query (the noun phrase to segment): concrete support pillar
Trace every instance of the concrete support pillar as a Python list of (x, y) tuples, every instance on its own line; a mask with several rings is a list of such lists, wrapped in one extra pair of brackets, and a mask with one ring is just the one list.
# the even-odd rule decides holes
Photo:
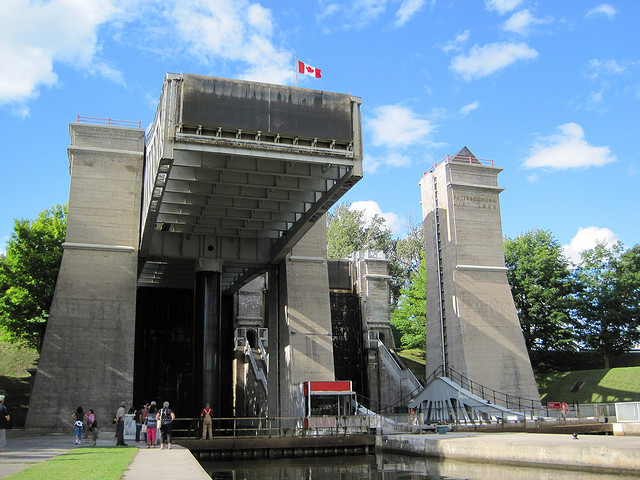
[(506, 274), (502, 233), (499, 195), (504, 189), (498, 186), (497, 176), (502, 169), (480, 162), (466, 148), (424, 175), (421, 185), (427, 275), (427, 325), (426, 329), (427, 375), (443, 364), (483, 386), (514, 396), (537, 400), (539, 396)]
[(280, 286), (279, 273), (280, 269), (279, 266), (272, 266), (267, 273), (267, 281), (265, 295), (265, 319), (266, 325), (269, 331), (269, 344), (267, 350), (269, 354), (268, 385), (268, 410), (269, 416), (281, 416), (279, 391), (281, 374), (280, 369), (280, 305), (279, 294)]
[(69, 154), (71, 178), (66, 238), (63, 257), (29, 406), (26, 428), (70, 431), (70, 414), (80, 405), (86, 410), (94, 408), (100, 426), (110, 425), (112, 415), (121, 402), (133, 402), (133, 380), (137, 269), (144, 142), (144, 130), (96, 125), (71, 124)]
[(197, 353), (196, 358), (201, 362), (197, 369), (196, 382), (200, 381), (202, 393), (201, 400), (202, 405), (210, 403), (216, 417), (220, 416), (222, 371), (221, 350), (222, 335), (221, 314), (221, 285), (220, 280), (221, 262), (201, 259), (196, 263), (195, 282), (195, 334)]
[[(302, 414), (301, 382), (312, 380), (335, 380), (327, 264), (326, 257), (326, 222), (324, 216), (314, 226), (297, 244), (278, 267), (277, 278), (270, 278), (268, 298), (270, 361), (269, 395), (270, 415), (277, 416), (297, 416)], [(273, 301), (279, 302), (277, 320), (271, 317), (274, 308)], [(277, 378), (272, 381), (272, 372), (277, 372)], [(277, 296), (272, 290), (277, 283)], [(274, 394), (278, 396), (277, 400), (273, 399)], [(273, 407), (278, 408), (274, 413)]]

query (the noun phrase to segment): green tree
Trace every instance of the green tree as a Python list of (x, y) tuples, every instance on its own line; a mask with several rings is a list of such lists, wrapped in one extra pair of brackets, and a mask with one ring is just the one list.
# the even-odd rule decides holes
[(56, 205), (50, 209), (41, 212), (36, 220), (14, 220), (14, 230), (7, 244), (6, 256), (0, 264), (0, 327), (4, 330), (5, 336), (10, 342), (23, 342), (34, 348), (40, 348), (47, 321), (62, 257), (62, 246), (66, 232), (67, 206)]
[(605, 368), (609, 368), (610, 357), (631, 349), (640, 339), (640, 246), (638, 245), (624, 252), (622, 244), (619, 242), (610, 247), (601, 242), (592, 249), (582, 252), (582, 260), (574, 272), (580, 288), (575, 297), (574, 324), (582, 345), (601, 353), (604, 358)]
[(395, 240), (393, 251), (394, 257), (394, 261), (397, 265), (398, 275), (404, 278), (406, 285), (410, 280), (411, 274), (417, 272), (420, 267), (420, 262), (423, 257), (425, 247), (424, 242), (423, 227), (421, 222), (416, 222), (410, 213), (409, 219), (405, 225), (405, 236)]
[(390, 289), (392, 308), (396, 305), (402, 288), (406, 285), (409, 280), (411, 273), (417, 271), (420, 260), (420, 252), (424, 249), (421, 224), (417, 224), (410, 219), (406, 227), (407, 235), (401, 239), (394, 238), (383, 217), (376, 215), (367, 222), (364, 212), (351, 209), (350, 203), (343, 203), (336, 205), (333, 211), (327, 214), (327, 257), (335, 259), (344, 258), (352, 252), (368, 249), (383, 251), (389, 260)]
[(390, 253), (393, 244), (391, 234), (391, 230), (387, 228), (383, 217), (376, 215), (367, 223), (364, 212), (351, 209), (349, 203), (341, 203), (336, 206), (333, 211), (327, 214), (327, 258), (339, 259), (344, 258), (352, 252), (367, 249), (380, 250)]
[(505, 237), (504, 246), (507, 275), (523, 332), (526, 345), (529, 350), (575, 350), (575, 344), (570, 315), (571, 294), (575, 291), (568, 260), (564, 257), (560, 243), (548, 231), (538, 230), (523, 233), (513, 239)]
[(402, 288), (397, 307), (391, 312), (391, 323), (395, 334), (400, 337), (399, 340), (403, 348), (418, 348), (424, 350), (426, 346), (426, 268), (424, 254), (423, 254), (417, 271), (411, 273), (410, 280), (406, 286)]

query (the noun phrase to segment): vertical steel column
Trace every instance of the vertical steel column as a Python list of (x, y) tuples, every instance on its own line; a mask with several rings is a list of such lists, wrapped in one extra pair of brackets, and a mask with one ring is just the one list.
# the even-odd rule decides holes
[(197, 327), (195, 331), (195, 342), (201, 353), (200, 359), (196, 358), (196, 362), (200, 360), (202, 404), (210, 403), (214, 413), (214, 417), (220, 417), (222, 372), (221, 368), (221, 340), (222, 336), (221, 313), (221, 273), (213, 269), (211, 265), (197, 265), (195, 276), (195, 323)]

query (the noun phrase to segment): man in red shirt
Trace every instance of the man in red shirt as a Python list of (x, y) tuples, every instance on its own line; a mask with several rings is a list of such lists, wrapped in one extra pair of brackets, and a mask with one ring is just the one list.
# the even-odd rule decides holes
[(203, 420), (202, 440), (206, 440), (206, 434), (208, 431), (209, 439), (213, 439), (212, 428), (212, 418), (213, 412), (208, 402), (205, 407), (201, 413), (201, 420)]

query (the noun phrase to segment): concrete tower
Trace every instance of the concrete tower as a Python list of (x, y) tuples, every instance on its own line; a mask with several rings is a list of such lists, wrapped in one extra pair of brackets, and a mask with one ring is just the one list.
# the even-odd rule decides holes
[(502, 169), (494, 166), (492, 161), (480, 161), (465, 147), (453, 157), (448, 156), (424, 175), (420, 183), (427, 267), (427, 344), (426, 372), (427, 376), (443, 365), (479, 384), (505, 394), (537, 400), (539, 396), (507, 278), (504, 257), (499, 196), (503, 189), (497, 185), (497, 176)]

